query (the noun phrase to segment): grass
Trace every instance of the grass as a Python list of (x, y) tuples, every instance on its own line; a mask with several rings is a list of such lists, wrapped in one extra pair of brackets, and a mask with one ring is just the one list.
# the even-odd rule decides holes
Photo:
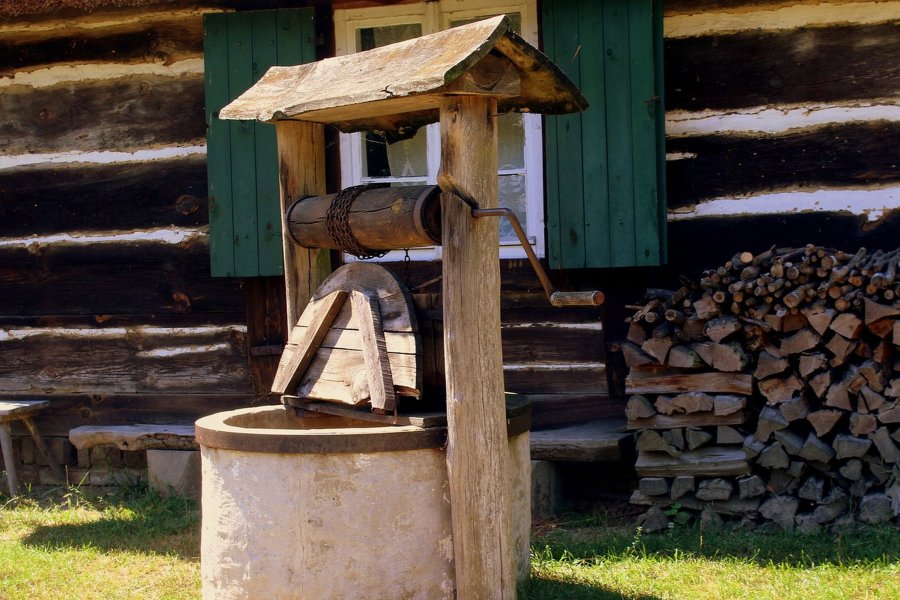
[(869, 527), (854, 532), (808, 536), (783, 532), (767, 534), (746, 532), (737, 528), (703, 531), (698, 527), (676, 528), (665, 534), (643, 535), (632, 527), (614, 527), (582, 518), (581, 522), (569, 520), (533, 536), (532, 577), (524, 591), (524, 598), (577, 600), (581, 599), (668, 598), (813, 600), (818, 599), (881, 598), (900, 598), (900, 532), (895, 526)]
[(77, 488), (58, 490), (46, 497), (31, 495), (6, 504), (0, 511), (0, 598), (9, 600), (127, 598), (154, 599), (174, 599), (199, 598), (199, 509), (194, 501), (177, 497), (164, 499), (140, 486), (129, 489), (118, 488), (112, 495), (88, 498)]
[[(628, 525), (615, 525), (603, 517), (582, 515), (563, 519), (535, 531), (533, 540), (532, 576), (519, 598), (542, 600), (617, 599), (625, 598), (750, 599), (806, 600), (860, 598), (900, 598), (900, 531), (895, 527), (871, 527), (838, 535), (803, 536), (789, 533), (748, 533), (737, 528), (703, 531), (698, 528), (676, 528), (663, 535), (643, 535)], [(34, 493), (0, 507), (0, 599), (110, 598), (171, 599), (199, 598), (199, 512), (196, 503), (181, 497), (163, 499), (141, 486), (131, 486), (102, 497), (87, 498), (78, 488), (61, 489), (42, 497)]]

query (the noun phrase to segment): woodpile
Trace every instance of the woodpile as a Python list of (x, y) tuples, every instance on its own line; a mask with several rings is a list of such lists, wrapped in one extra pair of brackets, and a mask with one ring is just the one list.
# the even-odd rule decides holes
[(648, 300), (629, 320), (627, 339), (619, 344), (630, 373), (626, 380), (628, 428), (636, 431), (638, 487), (631, 502), (650, 506), (645, 525), (666, 526), (666, 514), (688, 521), (698, 511), (703, 519), (740, 518), (750, 528), (766, 522), (810, 532), (828, 526), (838, 527), (858, 521), (880, 523), (900, 516), (900, 280), (897, 273), (900, 250), (850, 253), (809, 245), (795, 249), (771, 249), (755, 256), (745, 251), (676, 291), (649, 290)]

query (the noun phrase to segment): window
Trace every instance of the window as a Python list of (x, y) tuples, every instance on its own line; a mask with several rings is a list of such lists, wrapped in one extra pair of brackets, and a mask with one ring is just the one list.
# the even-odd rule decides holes
[[(537, 17), (535, 0), (507, 4), (482, 0), (442, 0), (395, 6), (339, 10), (334, 11), (336, 50), (339, 55), (361, 51), (413, 38), (499, 14), (507, 14), (520, 34), (531, 43), (537, 44)], [(500, 204), (515, 211), (538, 255), (543, 255), (544, 245), (542, 139), (540, 115), (507, 114), (499, 117), (498, 138)], [(389, 145), (376, 133), (341, 134), (341, 171), (343, 187), (365, 183), (386, 183), (394, 186), (435, 184), (440, 162), (440, 133), (438, 124), (433, 124), (419, 130), (412, 138)], [(504, 220), (500, 223), (501, 258), (523, 257), (524, 254), (510, 225)], [(440, 248), (410, 249), (411, 258), (423, 260), (440, 258)], [(397, 260), (403, 255), (393, 251), (382, 260)]]

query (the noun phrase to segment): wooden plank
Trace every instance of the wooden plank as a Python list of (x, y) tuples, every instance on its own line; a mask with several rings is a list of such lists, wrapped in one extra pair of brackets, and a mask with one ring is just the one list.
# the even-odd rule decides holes
[[(318, 400), (338, 401), (358, 405), (368, 402), (370, 398), (368, 375), (362, 352), (333, 349), (322, 349), (313, 359), (305, 374), (300, 380), (296, 396)], [(402, 395), (417, 397), (420, 388), (419, 359), (418, 355), (400, 354), (391, 356), (391, 367), (392, 377), (396, 392)]]
[(351, 302), (359, 329), (359, 336), (362, 347), (362, 353), (367, 375), (370, 402), (373, 410), (377, 412), (387, 412), (394, 411), (397, 405), (390, 364), (378, 297), (354, 291), (351, 295)]
[(204, 73), (206, 106), (208, 177), (210, 201), (209, 206), (211, 273), (214, 277), (229, 277), (234, 275), (234, 237), (232, 207), (232, 188), (230, 168), (232, 153), (230, 138), (230, 124), (218, 118), (218, 111), (230, 101), (228, 75), (228, 27), (226, 14), (206, 14), (204, 18)]
[[(234, 253), (234, 276), (253, 276), (258, 274), (257, 213), (256, 158), (255, 121), (236, 121), (229, 123), (229, 131), (231, 151), (231, 160), (228, 166), (231, 176), (231, 183)], [(227, 47), (228, 96), (231, 100), (243, 93), (255, 83), (253, 69), (254, 65), (253, 48), (252, 19), (241, 13), (230, 13), (226, 15), (228, 36)]]
[[(283, 260), (280, 206), (278, 200), (277, 144), (273, 125), (255, 122), (253, 126), (255, 165), (255, 201), (253, 206), (256, 212), (257, 275), (283, 275)], [(256, 82), (270, 66), (280, 64), (278, 53), (280, 46), (278, 38), (287, 36), (279, 36), (277, 11), (255, 11), (251, 17), (252, 45), (252, 82)]]
[(731, 476), (749, 474), (750, 470), (743, 448), (725, 447), (717, 447), (713, 446), (690, 451), (684, 451), (677, 458), (665, 453), (651, 452), (643, 452), (639, 453), (635, 466), (636, 473), (642, 477), (653, 476), (670, 477), (679, 475), (712, 476)]
[[(414, 127), (434, 121), (442, 94), (453, 89), (453, 82), (465, 72), (475, 68), (493, 49), (514, 64), (521, 78), (521, 92), (513, 97), (498, 93), (501, 112), (519, 109), (545, 113), (568, 113), (586, 108), (586, 100), (547, 58), (511, 31), (509, 18), (498, 16), (361, 53), (323, 59), (313, 67), (305, 65), (272, 69), (250, 90), (221, 112), (227, 118), (269, 121), (276, 117), (334, 124), (345, 132), (375, 130), (393, 133), (402, 128)], [(479, 88), (479, 94), (491, 95), (495, 93), (490, 83)], [(345, 77), (349, 71), (357, 74), (352, 80)], [(303, 92), (298, 93), (301, 81)]]
[[(561, 268), (562, 264), (561, 244), (562, 240), (560, 206), (562, 195), (560, 187), (559, 174), (560, 164), (558, 150), (560, 132), (559, 117), (547, 116), (543, 121), (546, 210), (547, 248), (547, 257), (550, 268)], [(540, 30), (543, 51), (565, 72), (568, 67), (564, 62), (556, 60), (556, 43), (555, 0), (547, 0), (541, 3), (542, 26)]]
[(628, 428), (633, 430), (638, 429), (670, 429), (686, 427), (699, 427), (729, 425), (739, 425), (745, 423), (747, 419), (743, 410), (725, 415), (717, 415), (712, 412), (688, 414), (677, 414), (669, 415), (659, 414), (646, 418), (632, 419), (628, 421)]
[(730, 134), (678, 137), (668, 139), (668, 150), (690, 157), (669, 163), (668, 191), (670, 208), (688, 206), (702, 199), (745, 195), (749, 193), (783, 189), (795, 186), (865, 186), (894, 183), (900, 180), (893, 158), (894, 143), (900, 133), (900, 124), (888, 121), (876, 121), (867, 123), (856, 122), (828, 125), (767, 135)]
[(583, 365), (574, 364), (569, 367), (564, 365), (559, 365), (543, 368), (539, 365), (514, 365), (504, 365), (504, 387), (506, 391), (522, 394), (537, 394), (566, 393), (607, 395), (609, 391), (607, 380), (607, 372), (605, 367), (587, 367)]
[(203, 28), (199, 13), (188, 17), (180, 14), (177, 18), (155, 19), (148, 23), (139, 21), (97, 28), (77, 28), (78, 21), (72, 21), (66, 29), (36, 32), (29, 36), (20, 34), (16, 37), (0, 37), (0, 75), (11, 76), (16, 72), (59, 63), (81, 64), (107, 62), (114, 56), (117, 63), (141, 63), (154, 62), (168, 65), (181, 60), (200, 57), (202, 53)]
[(631, 77), (629, 43), (629, 3), (625, 1), (604, 2), (602, 9), (605, 37), (605, 51), (603, 55), (605, 63), (606, 85), (607, 146), (616, 150), (608, 155), (610, 206), (609, 218), (612, 225), (610, 232), (611, 266), (624, 266), (636, 264), (635, 241), (634, 173), (633, 154), (634, 148), (632, 112), (633, 94)]
[(633, 183), (634, 237), (634, 264), (640, 266), (654, 266), (660, 264), (660, 229), (659, 207), (661, 199), (656, 169), (658, 164), (659, 146), (657, 142), (657, 121), (663, 117), (661, 98), (655, 87), (655, 72), (653, 2), (646, 0), (639, 2), (625, 2), (628, 10), (628, 36), (630, 69)]
[[(246, 316), (250, 367), (256, 394), (265, 395), (270, 393), (277, 370), (281, 352), (289, 333), (286, 328), (284, 282), (283, 277), (257, 277), (244, 280), (247, 309)], [(262, 356), (258, 355), (259, 348), (272, 347), (280, 348), (275, 353)]]
[(581, 87), (590, 103), (590, 108), (581, 115), (582, 139), (584, 224), (583, 240), (586, 250), (586, 266), (611, 264), (611, 233), (609, 183), (606, 108), (606, 84), (605, 61), (597, 59), (605, 53), (605, 41), (602, 11), (582, 1), (580, 6), (579, 19), (581, 50), (578, 61), (585, 61), (581, 74)]
[[(503, 388), (500, 328), (500, 278), (496, 250), (499, 241), (496, 223), (472, 219), (469, 207), (448, 193), (442, 196), (444, 344), (447, 391), (448, 434), (447, 454), (457, 594), (462, 598), (515, 598), (516, 581), (509, 497), (509, 460)], [(487, 208), (498, 206), (497, 157), (497, 134), (492, 116), (497, 113), (497, 100), (479, 96), (449, 96), (441, 100), (441, 168)]]
[(429, 427), (446, 427), (446, 412), (432, 412), (392, 414), (378, 414), (365, 409), (352, 408), (347, 406), (328, 402), (312, 402), (293, 396), (283, 396), (282, 402), (290, 406), (317, 413), (342, 416), (385, 424), (401, 426)]
[[(669, 109), (696, 110), (766, 105), (772, 103), (824, 103), (845, 100), (891, 97), (896, 91), (896, 81), (900, 73), (900, 22), (871, 25), (834, 25), (826, 27), (799, 28), (782, 31), (749, 31), (726, 35), (716, 35), (666, 40), (666, 101)], [(792, 56), (803, 56), (803, 61), (785, 59)]]
[(242, 331), (234, 328), (203, 328), (183, 330), (137, 327), (125, 329), (35, 330), (9, 330), (0, 341), (0, 394), (42, 393), (130, 393), (149, 392), (168, 393), (203, 392), (214, 389), (223, 393), (246, 393), (250, 391), (250, 381)]
[(557, 394), (527, 394), (527, 399), (531, 402), (532, 426), (533, 431), (593, 420), (622, 416), (625, 409), (625, 399), (599, 394), (579, 394), (566, 392)]
[(293, 328), (279, 363), (271, 391), (275, 394), (284, 394), (292, 390), (304, 375), (336, 316), (343, 306), (349, 294), (345, 291), (335, 291), (320, 300), (309, 304), (304, 312), (310, 312), (310, 326)]
[(0, 142), (6, 154), (20, 154), (38, 152), (107, 150), (132, 151), (156, 145), (198, 144), (204, 137), (203, 108), (204, 104), (203, 81), (200, 76), (169, 77), (156, 75), (143, 75), (104, 80), (91, 80), (62, 83), (47, 87), (7, 86), (0, 96), (0, 113), (8, 115), (0, 129)]
[(0, 262), (3, 266), (3, 275), (0, 279), (0, 315), (92, 315), (98, 323), (105, 321), (104, 315), (162, 314), (175, 315), (190, 313), (200, 314), (237, 313), (244, 311), (245, 304), (239, 281), (214, 280), (209, 277), (209, 255), (205, 240), (198, 238), (179, 245), (122, 242), (84, 245), (54, 245), (42, 247), (38, 253), (25, 248), (0, 248)]
[[(557, 118), (557, 130), (556, 151), (558, 155), (559, 215), (560, 252), (561, 264), (556, 267), (578, 267), (586, 265), (584, 220), (584, 185), (582, 131), (583, 124), (581, 115), (564, 115)], [(555, 55), (557, 64), (566, 65), (566, 73), (576, 86), (580, 86), (581, 76), (581, 65), (578, 5), (573, 5), (567, 10), (557, 10), (555, 17)], [(570, 193), (571, 188), (581, 193)]]
[(48, 163), (0, 170), (0, 237), (9, 239), (36, 235), (91, 230), (138, 230), (162, 227), (196, 227), (208, 224), (206, 158), (201, 155), (147, 162), (133, 162), (105, 165), (94, 165), (82, 163), (56, 164)]
[[(55, 393), (49, 396), (52, 407), (33, 419), (45, 437), (66, 437), (72, 428), (84, 425), (122, 425), (136, 422), (166, 424), (178, 422), (191, 422), (200, 417), (218, 412), (236, 409), (267, 402), (249, 393), (210, 393), (206, 390), (198, 393), (169, 393), (156, 391), (136, 394), (121, 394), (98, 391), (92, 393), (78, 394)], [(35, 398), (33, 391), (19, 394), (3, 394), (7, 398)], [(17, 436), (29, 435), (21, 424), (13, 424), (13, 434)]]
[(194, 438), (194, 425), (169, 425), (147, 424), (136, 424), (112, 426), (83, 426), (72, 429), (69, 433), (69, 441), (78, 449), (92, 448), (98, 446), (112, 445), (121, 450), (130, 451), (154, 449), (187, 450), (195, 450), (199, 448)]
[(626, 394), (633, 394), (691, 392), (732, 393), (747, 395), (752, 394), (752, 376), (746, 374), (724, 373), (705, 373), (638, 376), (633, 369), (626, 379)]
[(622, 418), (613, 418), (591, 421), (550, 430), (532, 432), (530, 440), (532, 460), (595, 462), (614, 462), (622, 459), (622, 443), (633, 435), (624, 430), (624, 422)]

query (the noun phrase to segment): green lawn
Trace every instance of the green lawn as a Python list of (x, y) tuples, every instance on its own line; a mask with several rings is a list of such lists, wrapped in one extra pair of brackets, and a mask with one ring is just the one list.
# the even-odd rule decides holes
[[(696, 528), (677, 528), (664, 535), (644, 535), (627, 525), (611, 526), (599, 518), (580, 516), (537, 529), (533, 537), (532, 578), (521, 597), (536, 599), (652, 598), (793, 599), (900, 598), (900, 531), (895, 527), (870, 528), (838, 535), (750, 534), (735, 528), (703, 532)], [(63, 490), (47, 498), (31, 496), (14, 503), (0, 501), (0, 599), (199, 598), (199, 514), (196, 504), (183, 498), (164, 500), (139, 488), (88, 500), (75, 490)]]
[(535, 599), (672, 598), (699, 599), (829, 599), (900, 598), (900, 530), (895, 527), (870, 527), (854, 532), (810, 536), (788, 533), (747, 533), (735, 527), (703, 532), (698, 527), (676, 528), (665, 534), (642, 535), (632, 527), (586, 526), (582, 523), (563, 521), (559, 526), (535, 534), (533, 538), (532, 578), (526, 590), (526, 597)]
[(15, 506), (8, 502), (0, 512), (0, 598), (12, 600), (127, 598), (166, 599), (199, 598), (199, 512), (195, 502), (182, 498), (164, 500), (143, 490), (88, 500), (72, 490), (64, 496), (55, 493), (52, 500), (23, 499)]

